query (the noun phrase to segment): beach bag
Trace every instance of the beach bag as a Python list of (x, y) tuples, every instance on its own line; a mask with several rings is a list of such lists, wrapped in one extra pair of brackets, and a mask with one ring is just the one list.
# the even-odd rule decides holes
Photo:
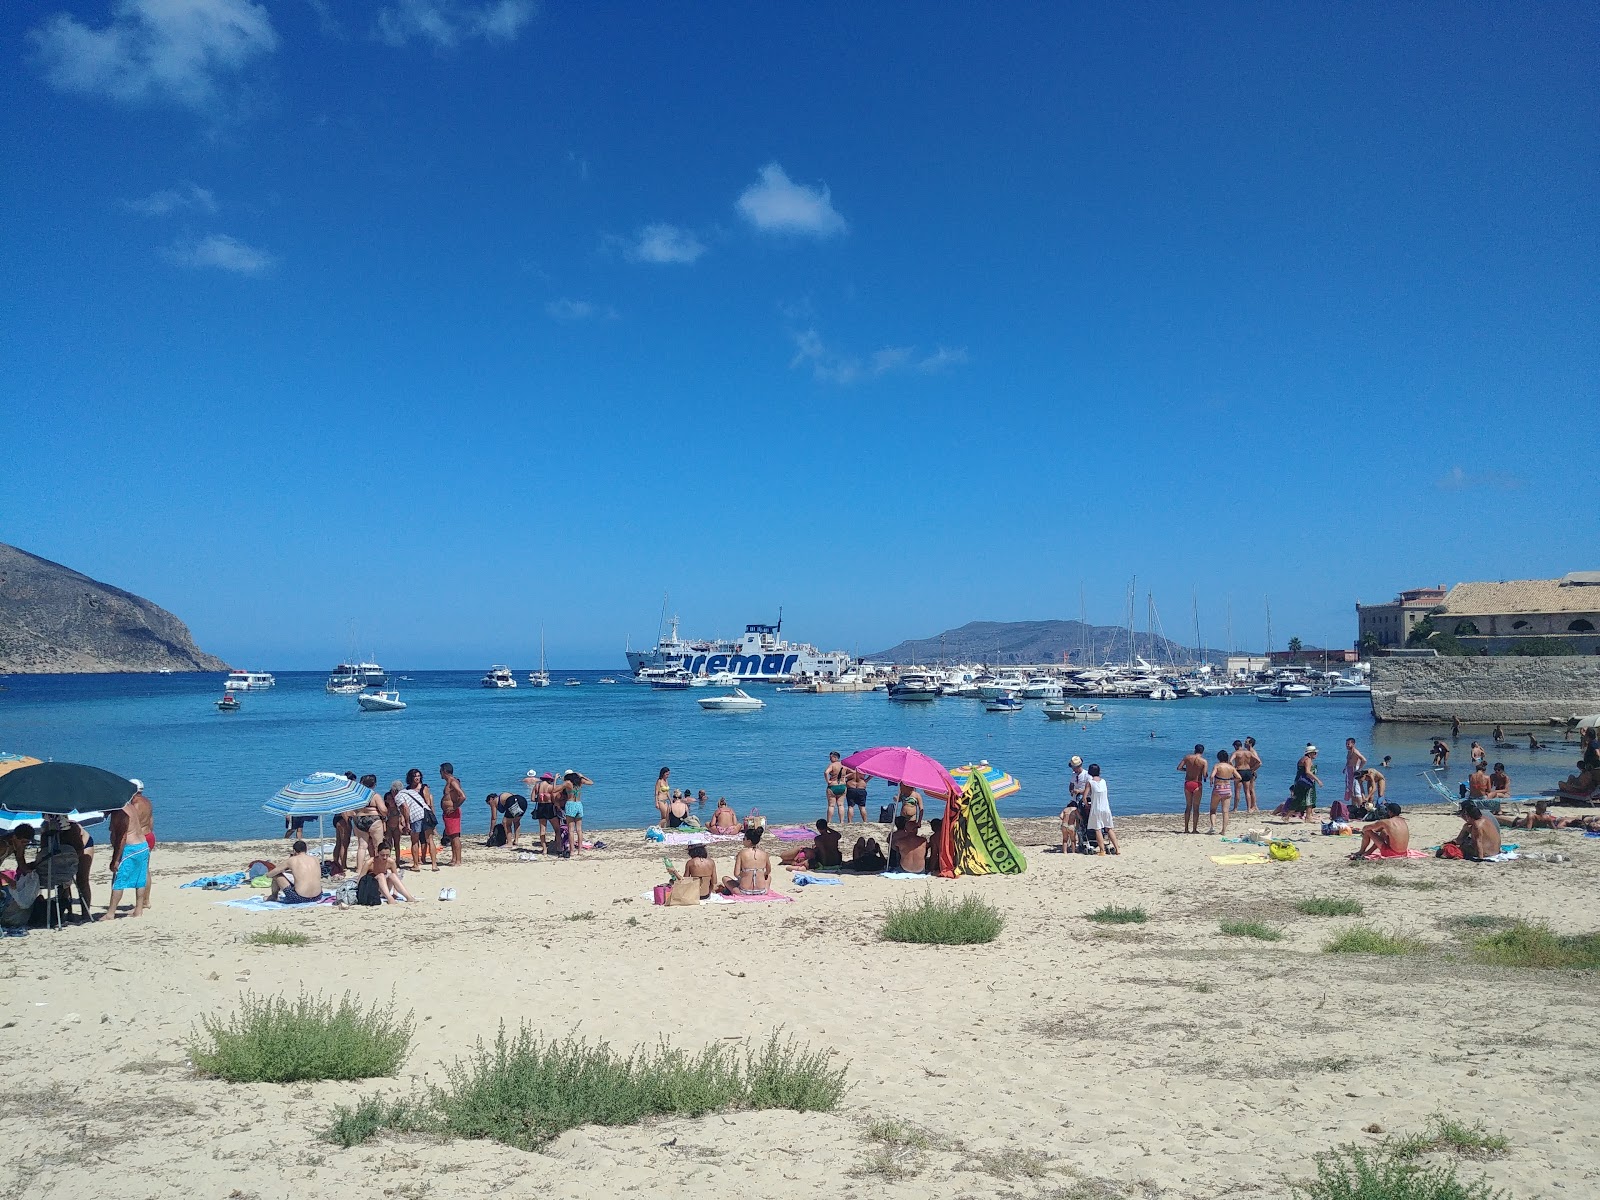
[(1436, 858), (1464, 860), (1464, 852), (1458, 844), (1452, 842), (1440, 846), (1436, 854)]
[(880, 807), (878, 823), (885, 824), (892, 824), (896, 814), (896, 809), (894, 804), (887, 804)]
[(1297, 847), (1293, 843), (1282, 841), (1273, 841), (1268, 843), (1268, 853), (1270, 858), (1276, 861), (1295, 861), (1299, 859), (1300, 855)]
[(507, 833), (504, 825), (496, 825), (490, 832), (487, 843), (488, 847), (504, 847), (507, 843)]
[(652, 890), (653, 904), (660, 906), (666, 905), (672, 889), (672, 884), (656, 885)]
[(697, 906), (701, 903), (699, 879), (686, 876), (676, 880), (670, 885), (665, 903), (666, 906)]
[(358, 882), (355, 895), (355, 903), (359, 906), (380, 906), (382, 899), (377, 883), (376, 878), (371, 875), (363, 875)]
[(343, 878), (335, 890), (335, 902), (340, 905), (349, 906), (356, 904), (358, 897), (358, 881), (353, 878)]

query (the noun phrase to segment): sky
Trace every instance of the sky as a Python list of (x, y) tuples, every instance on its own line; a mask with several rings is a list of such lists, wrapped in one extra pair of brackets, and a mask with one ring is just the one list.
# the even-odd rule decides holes
[(354, 650), (412, 668), (532, 664), (542, 627), (553, 667), (620, 667), (623, 644), (653, 643), (665, 602), (688, 636), (728, 635), (783, 612), (786, 635), (863, 654), (978, 619), (1126, 619), (1130, 585), (1177, 641), (1260, 649), (1270, 602), (1274, 643), (1351, 644), (1355, 607), (1412, 586), (1600, 569), (1589, 479), (1599, 373), (1600, 18), (1591, 4), (656, 5), (520, 0), (47, 0), (0, 7), (0, 272), (1, 539), (152, 599), (187, 620), (200, 645), (242, 667), (324, 669)]

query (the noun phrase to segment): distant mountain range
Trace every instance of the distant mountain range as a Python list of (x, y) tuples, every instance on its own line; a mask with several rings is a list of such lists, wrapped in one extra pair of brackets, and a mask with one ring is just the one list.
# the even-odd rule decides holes
[(227, 663), (198, 649), (183, 621), (146, 599), (95, 580), (69, 568), (8, 545), (0, 544), (0, 672), (28, 673), (155, 672), (227, 671)]
[[(1013, 622), (973, 622), (928, 638), (907, 640), (887, 650), (865, 656), (869, 661), (928, 664), (961, 662), (1000, 665), (1059, 663), (1069, 661), (1073, 667), (1098, 665), (1104, 662), (1126, 662), (1129, 657), (1129, 633), (1125, 627), (1088, 625), (1075, 619)], [(1195, 651), (1163, 637), (1135, 632), (1132, 651), (1154, 665), (1194, 665)], [(1202, 660), (1220, 665), (1226, 657), (1222, 651), (1203, 649)]]

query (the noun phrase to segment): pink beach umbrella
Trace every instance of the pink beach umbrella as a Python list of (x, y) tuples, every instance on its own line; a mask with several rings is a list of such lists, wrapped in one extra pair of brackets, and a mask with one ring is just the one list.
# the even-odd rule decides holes
[(854, 768), (870, 776), (912, 786), (928, 794), (948, 798), (960, 795), (961, 787), (940, 763), (923, 753), (909, 747), (876, 747), (855, 752), (843, 760), (843, 765)]

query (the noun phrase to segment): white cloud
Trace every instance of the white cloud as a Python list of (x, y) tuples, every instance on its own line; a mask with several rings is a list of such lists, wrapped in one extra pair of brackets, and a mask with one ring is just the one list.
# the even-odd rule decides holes
[(759, 169), (757, 181), (742, 192), (736, 203), (736, 210), (756, 228), (765, 232), (801, 234), (823, 238), (846, 232), (847, 227), (844, 217), (832, 206), (830, 190), (824, 185), (812, 187), (792, 182), (779, 163), (773, 162)]
[(693, 232), (667, 223), (653, 223), (642, 228), (634, 241), (625, 244), (627, 256), (636, 261), (660, 264), (682, 264), (693, 263), (706, 252), (706, 247)]
[(178, 264), (186, 267), (218, 269), (245, 275), (258, 276), (271, 271), (276, 265), (277, 259), (272, 255), (225, 234), (215, 234), (194, 241), (178, 243), (169, 249), (169, 257)]
[(1515, 476), (1495, 471), (1469, 472), (1459, 465), (1455, 465), (1446, 475), (1435, 481), (1435, 485), (1441, 490), (1450, 491), (1460, 491), (1481, 488), (1488, 488), (1502, 490), (1513, 490), (1523, 486), (1523, 480)]
[(178, 211), (191, 209), (206, 213), (215, 213), (218, 207), (212, 192), (187, 181), (179, 188), (159, 190), (139, 199), (122, 201), (125, 208), (135, 212), (152, 217), (165, 216)]
[(514, 41), (533, 17), (535, 10), (534, 0), (492, 0), (480, 3), (466, 3), (461, 0), (399, 0), (379, 10), (376, 20), (377, 37), (391, 45), (400, 46), (414, 39), (430, 42), (437, 48), (450, 48), (465, 40), (479, 38), (494, 42)]
[(547, 303), (544, 307), (546, 314), (553, 319), (572, 322), (596, 319), (615, 319), (618, 315), (614, 308), (596, 304), (590, 301), (561, 298)]
[(254, 57), (273, 52), (279, 42), (265, 7), (250, 0), (116, 0), (110, 24), (95, 29), (62, 12), (52, 17), (30, 32), (49, 82), (62, 91), (102, 95), (125, 102), (172, 101), (200, 110), (214, 105), (221, 80), (242, 71)]
[(809, 367), (816, 381), (845, 386), (895, 373), (933, 374), (968, 361), (966, 349), (941, 347), (923, 356), (912, 346), (883, 347), (864, 358), (839, 352), (828, 347), (814, 328), (793, 334), (796, 351), (790, 363), (791, 369)]

